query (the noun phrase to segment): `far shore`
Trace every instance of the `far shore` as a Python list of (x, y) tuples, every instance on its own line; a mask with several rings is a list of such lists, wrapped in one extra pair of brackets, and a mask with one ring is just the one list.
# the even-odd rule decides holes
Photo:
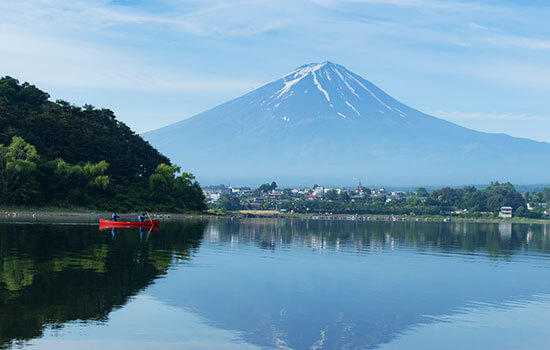
[[(249, 218), (281, 219), (288, 218), (303, 219), (319, 221), (375, 221), (398, 222), (460, 222), (483, 223), (523, 223), (550, 224), (550, 219), (506, 218), (472, 218), (452, 216), (420, 216), (384, 215), (325, 214), (313, 213), (308, 214), (282, 213), (272, 210), (268, 211), (256, 210), (243, 210), (223, 213), (216, 212), (196, 213), (150, 213), (152, 218), (163, 220), (173, 220), (195, 218), (228, 218), (232, 219)], [(12, 219), (66, 219), (92, 221), (100, 219), (110, 219), (112, 213), (85, 209), (42, 208), (30, 209), (1, 208), (0, 213), (0, 218)], [(136, 221), (138, 212), (118, 213), (121, 220)]]
[(550, 224), (550, 219), (511, 218), (492, 218), (488, 217), (482, 218), (478, 218), (454, 216), (411, 216), (387, 214), (382, 215), (378, 214), (324, 214), (320, 213), (300, 214), (280, 213), (275, 211), (247, 210), (242, 210), (235, 212), (227, 213), (222, 216), (257, 218), (299, 218), (320, 221), (378, 221), (401, 222), (460, 222), (483, 223), (525, 223)]

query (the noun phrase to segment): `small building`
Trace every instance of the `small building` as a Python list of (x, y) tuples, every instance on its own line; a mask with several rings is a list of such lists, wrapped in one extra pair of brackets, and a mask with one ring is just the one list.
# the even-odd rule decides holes
[(252, 210), (263, 210), (263, 207), (261, 203), (249, 203), (249, 208)]
[(534, 210), (538, 207), (540, 207), (544, 210), (548, 209), (547, 208), (547, 203), (527, 203), (527, 208), (529, 211), (533, 211)]
[(324, 197), (320, 195), (307, 195), (303, 197), (305, 198), (303, 199), (310, 200), (314, 200), (321, 199)]
[(326, 190), (323, 186), (316, 186), (318, 187), (314, 187), (311, 194), (321, 196), (325, 194)]
[(207, 190), (203, 191), (204, 195), (205, 195), (207, 204), (211, 204), (215, 203), (219, 200), (221, 196), (221, 192), (217, 191), (209, 190)]
[(508, 206), (504, 206), (500, 208), (499, 215), (500, 218), (512, 218), (513, 214), (513, 208)]
[(274, 190), (269, 193), (265, 194), (265, 198), (266, 197), (273, 199), (278, 199), (282, 197), (283, 193), (282, 191), (276, 191)]

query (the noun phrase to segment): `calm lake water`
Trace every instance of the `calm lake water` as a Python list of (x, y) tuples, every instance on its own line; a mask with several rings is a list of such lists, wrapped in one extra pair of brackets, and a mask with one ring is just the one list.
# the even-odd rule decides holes
[(548, 225), (514, 224), (349, 222), (294, 220), (240, 220), (212, 219), (162, 222), (159, 230), (150, 232), (128, 229), (100, 231), (97, 225), (89, 223), (0, 223), (0, 348), (67, 349), (366, 349), (548, 349), (550, 342), (550, 229)]

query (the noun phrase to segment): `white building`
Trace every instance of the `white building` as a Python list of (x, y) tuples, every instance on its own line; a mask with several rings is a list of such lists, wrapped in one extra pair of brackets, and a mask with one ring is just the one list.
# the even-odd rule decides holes
[(513, 210), (512, 207), (507, 206), (503, 206), (500, 210), (499, 215), (500, 218), (512, 218), (513, 214)]
[(207, 191), (203, 191), (204, 194), (206, 198), (206, 202), (209, 204), (211, 204), (217, 202), (221, 196), (222, 193), (219, 191), (205, 190)]
[(312, 191), (312, 195), (319, 195), (321, 196), (325, 194), (325, 188), (322, 186), (316, 186)]

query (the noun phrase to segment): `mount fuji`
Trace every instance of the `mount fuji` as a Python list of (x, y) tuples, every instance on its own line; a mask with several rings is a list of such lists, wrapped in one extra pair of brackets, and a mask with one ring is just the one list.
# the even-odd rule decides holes
[(204, 184), (228, 183), (251, 185), (273, 180), (286, 185), (311, 185), (318, 183), (337, 185), (352, 185), (361, 179), (364, 184), (426, 185), (487, 183), (494, 180), (522, 183), (547, 183), (550, 169), (550, 144), (498, 134), (478, 132), (426, 114), (401, 103), (368, 81), (339, 65), (330, 62), (306, 64), (278, 79), (242, 96), (185, 120), (144, 134), (144, 138), (179, 165), (196, 174), (199, 181)]

